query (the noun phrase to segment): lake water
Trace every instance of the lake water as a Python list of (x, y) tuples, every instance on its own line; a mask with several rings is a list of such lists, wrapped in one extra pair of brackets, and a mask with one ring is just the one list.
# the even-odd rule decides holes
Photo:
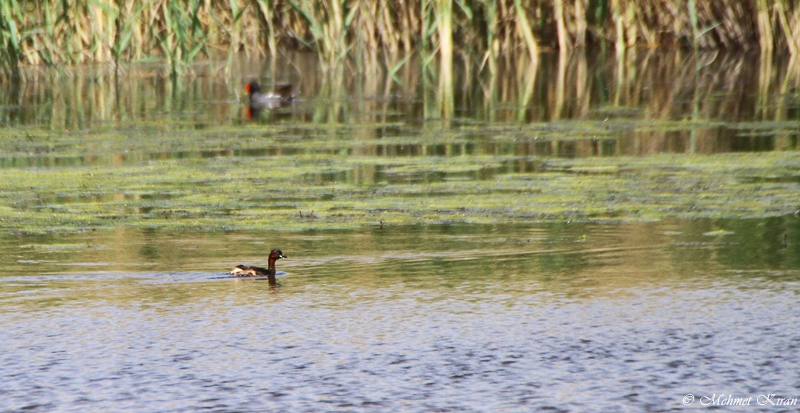
[[(800, 331), (800, 220), (795, 213), (799, 182), (797, 74), (783, 66), (759, 65), (749, 56), (704, 55), (697, 61), (642, 52), (623, 64), (601, 59), (546, 59), (534, 70), (522, 64), (501, 66), (501, 75), (475, 80), (460, 72), (452, 103), (436, 97), (439, 84), (410, 69), (372, 82), (349, 75), (326, 81), (303, 59), (280, 63), (283, 73), (247, 63), (231, 79), (203, 74), (178, 85), (153, 74), (130, 75), (117, 85), (105, 74), (46, 76), (36, 71), (0, 103), (0, 365), (0, 411), (19, 412), (261, 412), (372, 411), (387, 412), (652, 412), (689, 410), (795, 412), (800, 394)], [(254, 115), (237, 100), (240, 87), (250, 78), (295, 82), (304, 93), (298, 102)], [(289, 258), (278, 261), (278, 284), (225, 276), (235, 264), (265, 265), (268, 251), (278, 246)], [(613, 164), (568, 164), (574, 159), (607, 160)], [(507, 194), (530, 205), (502, 205)]]
[[(171, 233), (124, 231), (62, 236), (51, 246), (32, 236), (21, 248), (4, 239), (0, 300), (2, 411), (539, 411), (684, 411), (684, 396), (695, 395), (694, 409), (719, 397), (754, 398), (746, 411), (796, 411), (796, 406), (758, 406), (757, 397), (797, 398), (800, 382), (797, 368), (800, 268), (797, 243), (784, 248), (780, 235), (768, 230), (779, 222), (755, 221), (673, 222), (615, 225), (561, 225), (528, 227), (452, 226), (377, 229), (338, 233), (273, 234), (267, 242), (257, 233)], [(225, 278), (224, 271), (239, 261), (263, 264), (266, 248), (279, 245), (290, 258), (279, 261), (279, 285), (271, 288), (266, 281)]]

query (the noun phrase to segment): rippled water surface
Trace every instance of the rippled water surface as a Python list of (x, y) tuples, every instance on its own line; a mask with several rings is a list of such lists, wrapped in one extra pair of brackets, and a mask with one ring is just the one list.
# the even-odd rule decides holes
[[(550, 54), (533, 63), (510, 57), (493, 69), (463, 58), (454, 76), (440, 76), (420, 58), (389, 71), (345, 66), (332, 74), (298, 53), (267, 62), (246, 61), (232, 67), (209, 61), (188, 77), (167, 79), (154, 64), (132, 65), (116, 77), (108, 68), (27, 69), (24, 81), (7, 82), (0, 98), (0, 412), (652, 412), (693, 410), (791, 412), (799, 410), (800, 176), (800, 75), (790, 60), (745, 55), (633, 49), (618, 59), (607, 53)], [(266, 87), (291, 82), (298, 98), (275, 106), (248, 105), (240, 89), (255, 78)], [(225, 272), (235, 264), (265, 265), (268, 251), (279, 246), (289, 258), (278, 262), (278, 283), (227, 277)]]
[[(471, 226), (386, 227), (344, 232), (309, 232), (268, 235), (237, 232), (170, 232), (126, 230), (69, 235), (5, 236), (1, 241), (3, 268), (0, 278), (0, 411), (130, 411), (134, 412), (239, 411), (682, 411), (687, 394), (696, 396), (691, 406), (700, 409), (703, 397), (753, 397), (750, 407), (721, 406), (723, 411), (796, 411), (797, 406), (759, 406), (757, 396), (800, 397), (800, 374), (797, 370), (800, 262), (795, 238), (796, 218), (765, 220), (707, 220), (615, 225)], [(290, 258), (279, 261), (279, 285), (271, 288), (266, 281), (224, 278), (224, 270), (240, 261), (261, 265), (270, 247), (279, 245)]]

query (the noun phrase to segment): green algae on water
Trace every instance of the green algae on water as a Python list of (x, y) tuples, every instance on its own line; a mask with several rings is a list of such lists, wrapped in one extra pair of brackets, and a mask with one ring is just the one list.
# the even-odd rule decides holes
[[(779, 216), (796, 213), (800, 205), (800, 153), (791, 150), (752, 153), (627, 155), (598, 153), (579, 156), (559, 156), (560, 150), (582, 155), (584, 148), (597, 148), (597, 135), (617, 146), (622, 132), (658, 128), (658, 121), (633, 121), (610, 128), (597, 122), (576, 121), (526, 125), (472, 124), (452, 128), (422, 127), (417, 129), (395, 124), (336, 125), (288, 124), (229, 126), (197, 128), (149, 123), (102, 127), (79, 133), (6, 128), (0, 143), (0, 227), (3, 231), (33, 233), (90, 231), (123, 227), (138, 228), (291, 231), (314, 229), (346, 229), (377, 225), (423, 225), (449, 223), (501, 224), (580, 221), (603, 222), (657, 221), (667, 218), (735, 218)], [(662, 122), (663, 129), (695, 128), (694, 122)], [(383, 136), (375, 131), (390, 128), (400, 129), (400, 136)], [(785, 130), (788, 124), (782, 121), (773, 127)]]

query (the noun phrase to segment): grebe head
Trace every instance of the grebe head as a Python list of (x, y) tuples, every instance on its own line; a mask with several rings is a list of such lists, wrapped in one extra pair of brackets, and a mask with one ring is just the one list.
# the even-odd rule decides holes
[(287, 258), (287, 256), (283, 254), (281, 250), (279, 249), (273, 249), (270, 254), (269, 258), (275, 260), (283, 258)]

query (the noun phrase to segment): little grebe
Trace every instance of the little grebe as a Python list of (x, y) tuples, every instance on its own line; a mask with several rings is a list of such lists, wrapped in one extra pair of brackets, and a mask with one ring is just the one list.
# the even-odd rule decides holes
[(273, 249), (270, 253), (268, 260), (268, 268), (264, 268), (252, 266), (239, 265), (233, 268), (230, 273), (231, 275), (240, 277), (255, 276), (269, 276), (271, 281), (273, 280), (276, 273), (275, 263), (279, 259), (288, 257), (279, 249)]

